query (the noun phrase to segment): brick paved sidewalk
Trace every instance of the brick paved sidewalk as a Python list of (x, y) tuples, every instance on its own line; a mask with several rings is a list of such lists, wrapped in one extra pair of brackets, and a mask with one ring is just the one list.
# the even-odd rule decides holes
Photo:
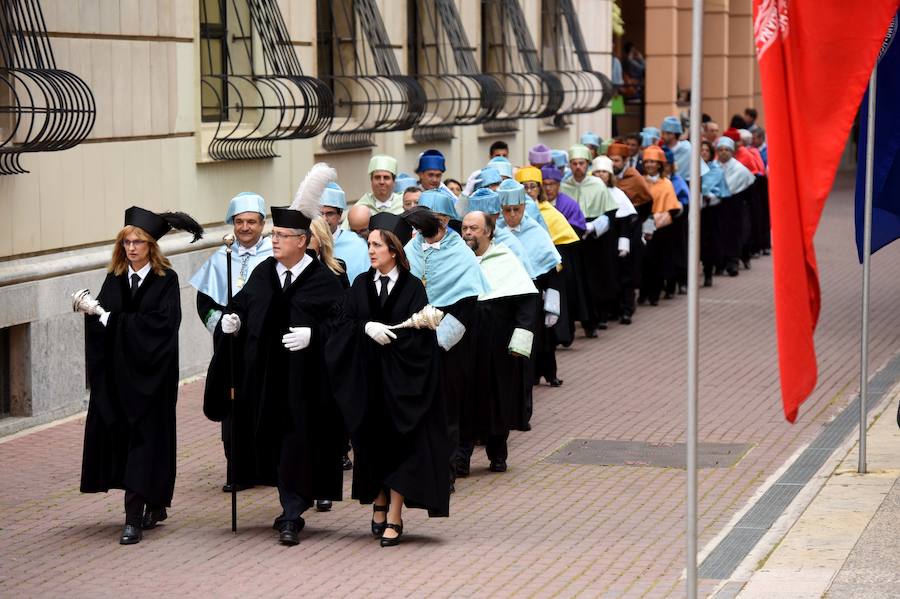
[[(201, 380), (182, 387), (179, 405), (178, 479), (169, 520), (132, 548), (116, 544), (123, 518), (121, 492), (83, 496), (78, 490), (84, 418), (0, 443), (0, 593), (5, 596), (258, 596), (298, 595), (306, 591), (325, 597), (610, 596), (684, 596), (684, 470), (631, 466), (606, 467), (547, 463), (543, 458), (573, 438), (674, 442), (685, 440), (684, 333), (686, 302), (681, 297), (639, 310), (631, 327), (615, 325), (595, 340), (578, 339), (571, 349), (559, 352), (561, 389), (540, 388), (535, 395), (534, 431), (512, 435), (508, 473), (489, 474), (483, 451), (476, 452), (472, 477), (458, 482), (449, 519), (429, 519), (417, 511), (406, 512), (404, 542), (398, 548), (380, 549), (367, 530), (371, 511), (347, 500), (328, 514), (310, 513), (298, 548), (279, 547), (270, 526), (279, 509), (275, 489), (256, 489), (239, 494), (241, 531), (234, 537), (229, 530), (229, 498), (219, 490), (225, 475), (217, 424), (204, 420), (200, 408)], [(832, 195), (817, 240), (822, 271), (823, 308), (817, 340), (820, 364), (819, 388), (802, 409), (798, 425), (786, 425), (781, 415), (774, 340), (770, 257), (757, 260), (736, 279), (721, 279), (701, 293), (701, 441), (754, 444), (753, 449), (733, 468), (700, 471), (700, 548), (716, 535), (753, 494), (757, 487), (847, 402), (857, 388), (858, 303), (859, 271), (853, 247), (852, 200), (847, 189)], [(884, 276), (900, 258), (900, 245), (885, 249), (874, 257), (871, 354), (873, 371), (900, 349), (899, 276)], [(700, 591), (710, 592), (718, 581), (704, 580)]]

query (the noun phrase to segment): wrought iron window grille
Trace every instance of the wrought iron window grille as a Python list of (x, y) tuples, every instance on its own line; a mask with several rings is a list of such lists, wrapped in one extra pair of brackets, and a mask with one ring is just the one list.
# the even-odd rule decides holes
[(373, 133), (406, 130), (412, 128), (425, 112), (425, 92), (415, 79), (401, 74), (398, 62), (375, 0), (319, 0), (317, 14), (319, 19), (318, 76), (328, 84), (334, 95), (334, 119), (323, 141), (323, 148), (330, 151), (374, 146)]
[(491, 121), (503, 110), (505, 99), (503, 88), (498, 80), (480, 72), (475, 57), (475, 48), (470, 45), (457, 10), (454, 0), (409, 0), (409, 70), (424, 89), (427, 100), (425, 111), (413, 132), (413, 137), (417, 142), (426, 143), (453, 139), (453, 126), (482, 124)]
[(0, 175), (22, 174), (29, 172), (21, 166), (20, 157), (23, 153), (58, 151), (72, 148), (84, 140), (93, 128), (96, 116), (95, 100), (89, 86), (73, 73), (57, 68), (39, 0), (3, 0), (0, 4)]
[[(326, 83), (318, 79), (304, 75), (299, 59), (288, 34), (277, 0), (200, 0), (200, 24), (222, 24), (225, 29), (224, 42), (221, 48), (215, 46), (213, 35), (202, 36), (201, 61), (201, 112), (218, 124), (208, 148), (209, 157), (215, 160), (259, 159), (276, 157), (275, 141), (311, 138), (324, 132), (332, 122), (334, 107), (333, 96)], [(261, 59), (254, 55), (254, 44), (263, 51)], [(221, 65), (214, 64), (214, 57), (221, 54)]]
[(555, 115), (564, 102), (563, 85), (555, 75), (544, 71), (530, 32), (519, 0), (482, 0), (482, 65), (484, 71), (498, 80), (504, 90), (505, 100), (503, 109), (484, 127), (488, 131), (517, 131), (516, 120), (524, 118), (547, 118)]
[(569, 115), (593, 112), (607, 106), (612, 97), (614, 90), (611, 80), (605, 75), (593, 69), (587, 48), (572, 0), (542, 0), (542, 62), (545, 68), (560, 80), (564, 89), (565, 100), (554, 118), (554, 126), (567, 126)]

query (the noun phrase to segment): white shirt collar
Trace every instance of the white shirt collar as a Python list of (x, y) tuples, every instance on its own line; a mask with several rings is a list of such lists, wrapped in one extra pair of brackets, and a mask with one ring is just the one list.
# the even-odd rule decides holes
[(391, 283), (395, 283), (399, 276), (399, 271), (396, 265), (393, 269), (386, 274), (382, 274), (379, 270), (375, 269), (373, 276), (373, 281), (379, 281), (380, 277), (385, 276), (389, 277)]
[(386, 201), (382, 202), (373, 196), (374, 200), (374, 206), (376, 210), (390, 209), (392, 202), (392, 198), (389, 197)]
[(429, 243), (423, 239), (422, 244), (422, 250), (426, 250), (430, 248), (436, 250), (440, 250), (442, 240), (439, 240), (433, 243)]
[(279, 262), (276, 263), (276, 271), (280, 279), (283, 281), (285, 276), (286, 271), (290, 270), (292, 274), (292, 282), (296, 281), (299, 276), (307, 266), (312, 263), (313, 259), (308, 254), (304, 254), (303, 258), (296, 264), (289, 269)]
[(141, 284), (149, 273), (151, 269), (151, 263), (149, 262), (143, 267), (137, 271), (133, 270), (129, 263), (128, 270), (128, 278), (130, 284), (132, 274), (136, 274), (140, 277), (139, 285)]
[(256, 244), (250, 247), (244, 247), (243, 245), (239, 245), (238, 252), (238, 256), (242, 256), (248, 254), (252, 256), (255, 256), (257, 252), (257, 246)]

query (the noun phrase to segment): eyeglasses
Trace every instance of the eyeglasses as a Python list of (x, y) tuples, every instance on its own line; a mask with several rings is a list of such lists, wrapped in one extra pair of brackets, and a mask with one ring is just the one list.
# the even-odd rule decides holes
[(298, 234), (285, 234), (278, 232), (271, 232), (271, 239), (274, 240), (286, 239), (292, 237), (299, 237), (303, 235)]
[(139, 248), (147, 244), (147, 240), (128, 240), (126, 239), (122, 241), (122, 246), (126, 248), (131, 247)]

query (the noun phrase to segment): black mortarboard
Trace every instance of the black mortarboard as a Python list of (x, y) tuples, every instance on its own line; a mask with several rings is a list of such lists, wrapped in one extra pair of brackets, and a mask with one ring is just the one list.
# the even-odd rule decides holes
[(304, 215), (301, 211), (285, 207), (272, 207), (272, 218), (274, 226), (295, 229), (309, 229), (311, 223), (311, 219)]
[(379, 229), (391, 232), (398, 237), (403, 246), (411, 239), (412, 233), (412, 227), (404, 219), (397, 215), (387, 212), (380, 212), (370, 217), (369, 226), (369, 230)]
[(193, 218), (183, 212), (166, 212), (158, 214), (136, 206), (132, 206), (125, 211), (125, 220), (124, 224), (139, 227), (154, 239), (158, 240), (173, 228), (186, 231), (194, 235), (192, 242), (202, 237), (203, 229)]

